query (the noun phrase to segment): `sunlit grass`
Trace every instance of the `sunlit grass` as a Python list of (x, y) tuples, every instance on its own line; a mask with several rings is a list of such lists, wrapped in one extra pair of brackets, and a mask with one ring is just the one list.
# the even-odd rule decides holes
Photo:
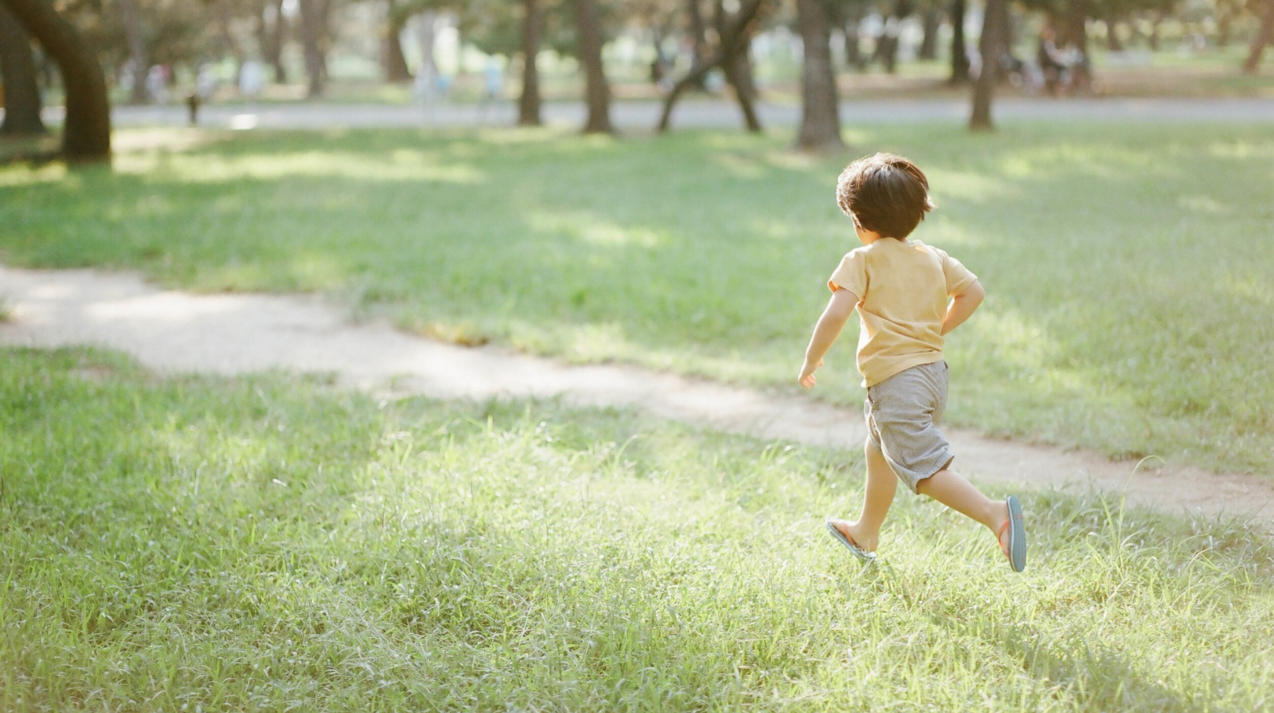
[(989, 533), (931, 502), (901, 494), (883, 534), (880, 566), (867, 571), (824, 534), (822, 517), (852, 512), (861, 498), (861, 455), (705, 433), (616, 411), (569, 411), (550, 403), (448, 405), (420, 400), (381, 403), (310, 380), (265, 376), (241, 380), (157, 379), (114, 355), (80, 351), (45, 353), (8, 349), (0, 355), (0, 710), (509, 710), (800, 710), (1211, 711), (1264, 709), (1273, 699), (1274, 562), (1266, 536), (1234, 523), (1174, 520), (1119, 508), (1117, 502), (1050, 491), (1024, 494), (1032, 546), (1027, 573), (1012, 575)]
[[(784, 133), (758, 139), (733, 132), (681, 133), (667, 137), (587, 138), (551, 130), (402, 131), (229, 134), (123, 132), (115, 172), (15, 167), (0, 169), (0, 259), (19, 265), (133, 267), (166, 284), (201, 290), (324, 291), (347, 300), (357, 316), (385, 315), (410, 331), (471, 343), (498, 342), (575, 361), (619, 360), (744, 383), (790, 388), (810, 328), (825, 298), (824, 281), (842, 254), (857, 244), (832, 199), (835, 175), (851, 157), (884, 149), (910, 156), (929, 172), (938, 205), (916, 236), (950, 250), (980, 275), (990, 294), (984, 308), (948, 345), (954, 376), (950, 417), (955, 423), (1133, 458), (1151, 454), (1219, 469), (1268, 473), (1274, 445), (1273, 401), (1274, 344), (1274, 234), (1274, 140), (1264, 126), (1008, 124), (995, 136), (971, 136), (955, 125), (852, 128), (846, 154), (823, 161), (791, 153)], [(861, 398), (852, 364), (853, 328), (830, 360), (820, 395), (845, 404)]]

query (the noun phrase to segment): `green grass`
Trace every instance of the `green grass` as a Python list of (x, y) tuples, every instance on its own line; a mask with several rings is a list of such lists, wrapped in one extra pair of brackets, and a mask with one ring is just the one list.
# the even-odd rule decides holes
[[(1273, 139), (1265, 126), (1008, 124), (995, 136), (970, 135), (958, 126), (879, 127), (845, 132), (853, 147), (840, 157), (814, 161), (788, 152), (789, 134), (754, 138), (735, 133), (680, 133), (664, 138), (587, 138), (545, 130), (224, 134), (182, 132), (122, 133), (115, 171), (0, 167), (0, 261), (31, 266), (136, 268), (165, 284), (200, 290), (324, 291), (348, 301), (359, 316), (386, 315), (407, 329), (464, 343), (497, 342), (578, 362), (616, 360), (741, 383), (792, 389), (808, 334), (827, 296), (824, 284), (842, 254), (858, 244), (832, 197), (837, 171), (851, 157), (882, 149), (909, 155), (929, 173), (939, 208), (916, 235), (953, 253), (981, 277), (990, 295), (981, 311), (948, 342), (953, 374), (951, 421), (990, 432), (1096, 449), (1119, 459), (1154, 455), (1215, 469), (1268, 473), (1274, 445), (1274, 367), (1274, 282)], [(839, 403), (859, 401), (851, 326), (830, 358), (818, 394)]]
[(862, 456), (701, 432), (616, 411), (569, 411), (549, 403), (450, 405), (421, 400), (380, 403), (324, 383), (269, 375), (239, 380), (154, 377), (119, 356), (88, 351), (4, 350), (0, 381), (0, 711), (128, 710), (797, 710), (1216, 711), (1265, 709), (1273, 703), (1274, 553), (1266, 536), (1235, 523), (1177, 520), (1121, 508), (1109, 500), (1053, 492), (1023, 493), (1033, 549), (1026, 574), (1012, 575), (988, 532), (929, 501), (901, 494), (883, 533), (880, 565), (867, 571), (824, 534), (822, 517), (858, 507)]

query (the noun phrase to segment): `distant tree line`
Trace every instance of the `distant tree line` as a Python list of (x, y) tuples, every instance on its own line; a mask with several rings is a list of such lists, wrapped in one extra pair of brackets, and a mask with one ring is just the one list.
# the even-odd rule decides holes
[[(584, 80), (588, 132), (609, 132), (611, 92), (602, 58), (604, 45), (624, 33), (650, 41), (656, 53), (654, 72), (669, 73), (658, 130), (668, 131), (677, 101), (718, 75), (739, 106), (744, 126), (760, 131), (752, 57), (753, 39), (766, 30), (787, 26), (800, 40), (802, 116), (797, 145), (811, 151), (840, 145), (837, 78), (841, 71), (860, 71), (873, 62), (893, 73), (899, 57), (899, 29), (905, 21), (919, 23), (923, 37), (915, 53), (921, 58), (937, 59), (940, 29), (950, 27), (950, 81), (970, 82), (971, 53), (990, 71), (979, 72), (972, 86), (971, 127), (990, 128), (990, 105), (1001, 71), (1000, 60), (1014, 44), (1012, 14), (1033, 13), (1044, 17), (1060, 41), (1087, 57), (1091, 22), (1102, 21), (1109, 50), (1122, 49), (1121, 28), (1150, 28), (1146, 39), (1152, 48), (1159, 44), (1159, 27), (1169, 18), (1202, 12), (1212, 20), (1216, 44), (1232, 43), (1235, 24), (1257, 25), (1243, 69), (1256, 72), (1265, 47), (1274, 41), (1274, 0), (1206, 0), (1206, 9), (1175, 0), (983, 0), (977, 52), (969, 52), (965, 29), (970, 0), (0, 0), (0, 67), (6, 111), (0, 134), (15, 135), (41, 134), (40, 89), (58, 77), (68, 102), (63, 151), (74, 161), (109, 156), (108, 78), (120, 85), (129, 80), (128, 102), (147, 101), (146, 71), (154, 66), (194, 68), (209, 62), (231, 61), (237, 72), (250, 60), (268, 69), (276, 83), (293, 81), (285, 49), (299, 45), (307, 95), (323, 96), (329, 79), (328, 60), (343, 28), (342, 13), (353, 8), (373, 9), (381, 19), (380, 62), (386, 82), (413, 80), (401, 39), (410, 22), (417, 26), (423, 60), (416, 72), (437, 76), (432, 47), (439, 18), (449, 17), (465, 42), (489, 53), (522, 57), (518, 123), (531, 126), (541, 122), (541, 84), (536, 60), (545, 49), (577, 59)], [(688, 48), (692, 60), (673, 78), (671, 61), (662, 61), (668, 45)], [(863, 37), (864, 18), (878, 18), (876, 35)], [(837, 53), (844, 59), (844, 67), (834, 66)]]

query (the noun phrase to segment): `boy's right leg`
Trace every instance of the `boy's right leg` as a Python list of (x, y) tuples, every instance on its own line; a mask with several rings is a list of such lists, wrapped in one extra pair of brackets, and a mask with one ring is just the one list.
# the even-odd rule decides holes
[(847, 536), (863, 550), (873, 552), (878, 548), (879, 532), (894, 498), (898, 481), (880, 449), (869, 442), (865, 447), (867, 476), (866, 489), (863, 507), (858, 522), (832, 519), (831, 524)]

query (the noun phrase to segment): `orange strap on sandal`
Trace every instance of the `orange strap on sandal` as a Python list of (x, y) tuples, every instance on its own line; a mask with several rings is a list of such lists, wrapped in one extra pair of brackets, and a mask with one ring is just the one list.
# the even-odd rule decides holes
[(1003, 542), (1002, 537), (1005, 532), (1010, 526), (1012, 522), (1012, 518), (1010, 518), (1002, 525), (997, 533), (997, 544), (1001, 547), (1002, 552), (1011, 563), (1012, 559), (1011, 555), (1007, 547)]

